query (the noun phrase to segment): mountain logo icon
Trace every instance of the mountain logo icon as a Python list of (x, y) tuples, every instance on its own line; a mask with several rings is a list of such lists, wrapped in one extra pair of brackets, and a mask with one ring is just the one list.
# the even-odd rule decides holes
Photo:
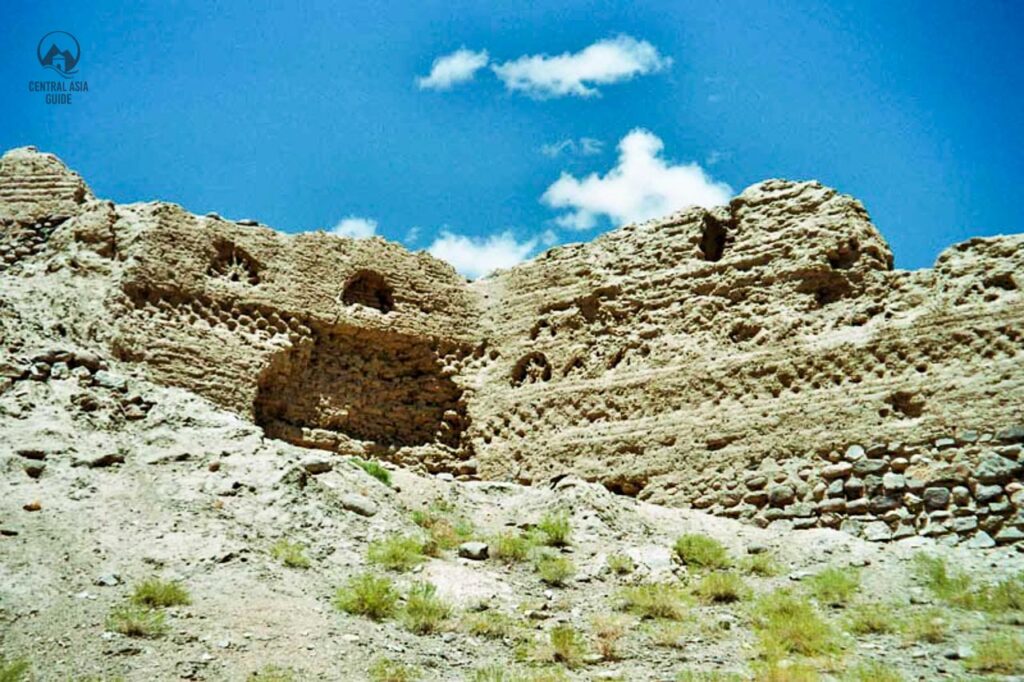
[(72, 34), (62, 31), (53, 31), (43, 36), (37, 45), (37, 58), (42, 66), (55, 71), (65, 78), (69, 78), (77, 72), (76, 68), (81, 56), (80, 46), (77, 40)]

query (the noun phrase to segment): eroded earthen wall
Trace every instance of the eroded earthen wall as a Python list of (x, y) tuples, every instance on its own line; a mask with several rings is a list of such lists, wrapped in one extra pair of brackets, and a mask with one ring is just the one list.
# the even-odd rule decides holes
[(470, 286), (446, 264), (379, 239), (350, 240), (319, 233), (286, 236), (260, 225), (196, 216), (168, 203), (120, 205), (95, 199), (82, 180), (53, 156), (22, 148), (0, 159), (0, 275), (10, 290), (39, 296), (38, 306), (0, 317), (0, 331), (30, 327), (101, 347), (162, 383), (187, 388), (261, 424), (268, 435), (311, 447), (382, 457), (461, 475), (539, 482), (571, 472), (603, 483), (613, 491), (764, 523), (841, 527), (881, 540), (918, 532), (977, 543), (1015, 541), (1024, 535), (1022, 472), (1024, 354), (1024, 236), (977, 239), (949, 248), (930, 271), (893, 271), (891, 252), (858, 201), (817, 184), (770, 181), (755, 185), (720, 210), (695, 209), (611, 232), (588, 244), (562, 247)]

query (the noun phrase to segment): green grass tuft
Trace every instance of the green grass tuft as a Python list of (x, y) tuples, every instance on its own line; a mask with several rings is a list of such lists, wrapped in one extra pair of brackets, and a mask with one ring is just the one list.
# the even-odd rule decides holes
[(334, 604), (338, 609), (351, 614), (362, 615), (378, 621), (394, 613), (399, 596), (393, 583), (388, 577), (379, 577), (371, 573), (363, 573), (351, 578), (345, 586), (338, 589), (334, 598)]
[(951, 605), (972, 610), (980, 605), (980, 595), (975, 591), (971, 577), (966, 572), (949, 569), (943, 558), (919, 554), (914, 557), (914, 573), (925, 585), (935, 597)]
[(512, 618), (500, 612), (491, 610), (467, 615), (462, 619), (462, 629), (471, 635), (495, 639), (501, 639), (509, 637), (515, 632), (515, 623)]
[(304, 569), (310, 567), (310, 560), (304, 555), (305, 548), (303, 544), (295, 542), (291, 542), (286, 539), (282, 538), (275, 543), (271, 548), (271, 555), (287, 567)]
[(452, 608), (436, 595), (436, 587), (432, 584), (424, 582), (418, 582), (413, 585), (408, 592), (405, 605), (402, 610), (400, 618), (406, 628), (417, 634), (429, 634), (439, 631), (452, 614)]
[(824, 620), (809, 601), (786, 590), (777, 590), (758, 599), (752, 610), (753, 624), (762, 646), (769, 659), (780, 659), (789, 654), (815, 656), (832, 653), (838, 649), (837, 636), (830, 625)]
[(371, 542), (367, 551), (367, 558), (369, 562), (400, 572), (408, 571), (426, 560), (425, 543), (420, 539), (412, 536), (400, 535), (393, 535), (381, 540)]
[(28, 680), (31, 665), (27, 659), (19, 659), (9, 660), (0, 656), (0, 682), (22, 682)]
[(973, 653), (965, 662), (965, 666), (968, 670), (985, 673), (992, 673), (1004, 675), (1015, 675), (1024, 673), (1024, 639), (1011, 633), (995, 633), (973, 644)]
[(612, 572), (618, 575), (627, 575), (633, 572), (636, 567), (634, 560), (628, 555), (621, 553), (616, 553), (608, 556), (606, 562), (608, 569)]
[(576, 573), (576, 568), (572, 561), (566, 557), (556, 556), (540, 556), (536, 562), (535, 568), (541, 579), (544, 583), (554, 586), (564, 586)]
[(795, 661), (787, 659), (781, 660), (769, 660), (753, 666), (753, 682), (818, 682), (822, 679), (816, 669), (809, 664), (801, 661)]
[(355, 456), (351, 461), (356, 466), (362, 469), (368, 474), (390, 488), (391, 482), (391, 473), (377, 462), (364, 460)]
[(693, 587), (693, 593), (700, 599), (706, 603), (730, 603), (744, 599), (749, 596), (750, 590), (739, 575), (731, 572), (713, 572), (702, 577)]
[(128, 604), (114, 608), (110, 613), (106, 622), (106, 629), (131, 637), (144, 638), (156, 638), (162, 636), (167, 632), (167, 628), (164, 613), (155, 609), (146, 608), (133, 604)]
[(686, 534), (678, 538), (674, 546), (675, 553), (684, 564), (691, 567), (715, 569), (726, 568), (731, 565), (730, 557), (725, 547), (718, 541), (708, 536), (700, 534)]
[(582, 635), (570, 625), (562, 624), (554, 627), (550, 630), (549, 637), (550, 645), (554, 661), (562, 664), (570, 668), (574, 668), (580, 664), (585, 648)]
[(495, 558), (510, 564), (526, 560), (533, 546), (531, 538), (520, 533), (510, 531), (501, 533), (494, 537), (489, 544), (490, 554)]
[(442, 551), (452, 550), (462, 543), (472, 539), (475, 532), (473, 525), (470, 521), (456, 514), (453, 506), (437, 501), (425, 510), (416, 510), (412, 512), (412, 521), (428, 532), (429, 540), (424, 552), (435, 557)]
[(845, 671), (840, 679), (844, 682), (904, 682), (903, 676), (896, 670), (880, 662), (874, 661), (861, 663)]
[(866, 603), (851, 607), (847, 617), (846, 628), (850, 633), (858, 635), (877, 634), (888, 634), (896, 631), (897, 625), (895, 610), (888, 605), (879, 603)]
[(831, 606), (844, 606), (852, 600), (860, 586), (860, 575), (858, 570), (854, 568), (836, 568), (832, 567), (824, 570), (809, 579), (807, 583), (811, 593), (820, 604)]
[(748, 574), (763, 577), (772, 577), (780, 574), (780, 568), (771, 555), (767, 553), (745, 556), (740, 562), (740, 568)]
[(420, 672), (416, 667), (404, 664), (384, 658), (378, 658), (370, 667), (368, 671), (370, 682), (413, 682), (420, 679)]
[(688, 599), (685, 591), (679, 585), (668, 583), (650, 583), (625, 588), (619, 594), (623, 609), (643, 618), (652, 618), (674, 620), (679, 621), (685, 617)]
[(150, 578), (137, 585), (131, 598), (132, 603), (141, 606), (159, 608), (189, 604), (191, 600), (187, 590), (175, 582), (165, 581), (155, 578)]
[(905, 640), (909, 642), (918, 642), (939, 643), (946, 640), (950, 623), (944, 611), (940, 609), (935, 608), (914, 614), (901, 623), (900, 627)]
[(564, 511), (547, 513), (536, 526), (543, 534), (543, 542), (550, 546), (559, 547), (566, 546), (570, 543), (571, 525), (568, 513)]

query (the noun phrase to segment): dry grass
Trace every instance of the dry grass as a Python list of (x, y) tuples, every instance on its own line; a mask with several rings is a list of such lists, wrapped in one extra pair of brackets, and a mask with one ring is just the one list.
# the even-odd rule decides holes
[(297, 682), (298, 678), (293, 669), (272, 665), (266, 665), (258, 671), (252, 673), (246, 678), (246, 682)]
[(772, 556), (767, 553), (745, 556), (740, 562), (740, 568), (748, 574), (763, 577), (772, 577), (780, 573), (780, 568)]
[(610, 614), (600, 614), (592, 617), (591, 622), (591, 631), (594, 637), (596, 648), (603, 660), (611, 661), (620, 659), (619, 644), (621, 638), (625, 635), (632, 625), (632, 621), (620, 615)]
[(516, 629), (515, 622), (512, 618), (498, 611), (484, 611), (466, 615), (462, 621), (462, 629), (471, 635), (495, 639), (500, 639), (511, 637)]
[(817, 682), (822, 679), (815, 668), (804, 662), (786, 659), (784, 660), (771, 660), (754, 666), (753, 673), (753, 682)]

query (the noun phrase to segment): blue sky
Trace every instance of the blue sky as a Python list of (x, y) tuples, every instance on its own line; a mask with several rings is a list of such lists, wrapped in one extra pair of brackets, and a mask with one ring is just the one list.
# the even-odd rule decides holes
[[(1024, 2), (731, 2), (569, 3), (420, 1), (402, 5), (374, 2), (272, 3), (232, 2), (8, 2), (0, 26), (0, 148), (32, 144), (57, 154), (82, 173), (98, 195), (121, 202), (165, 199), (198, 213), (215, 211), (232, 218), (251, 217), (288, 232), (320, 228), (376, 234), (445, 255), (470, 275), (535, 253), (550, 244), (586, 240), (622, 221), (683, 202), (711, 202), (765, 178), (817, 179), (860, 198), (895, 251), (898, 268), (928, 267), (942, 248), (971, 236), (1024, 231), (1024, 204), (1017, 195), (1024, 182), (1024, 39)], [(90, 86), (67, 106), (47, 105), (26, 83), (55, 76), (38, 65), (35, 52), (40, 37), (55, 28), (73, 33), (82, 45), (79, 74)], [(435, 60), (463, 48), (463, 56), (429, 79)], [(620, 142), (629, 153), (621, 167)]]

